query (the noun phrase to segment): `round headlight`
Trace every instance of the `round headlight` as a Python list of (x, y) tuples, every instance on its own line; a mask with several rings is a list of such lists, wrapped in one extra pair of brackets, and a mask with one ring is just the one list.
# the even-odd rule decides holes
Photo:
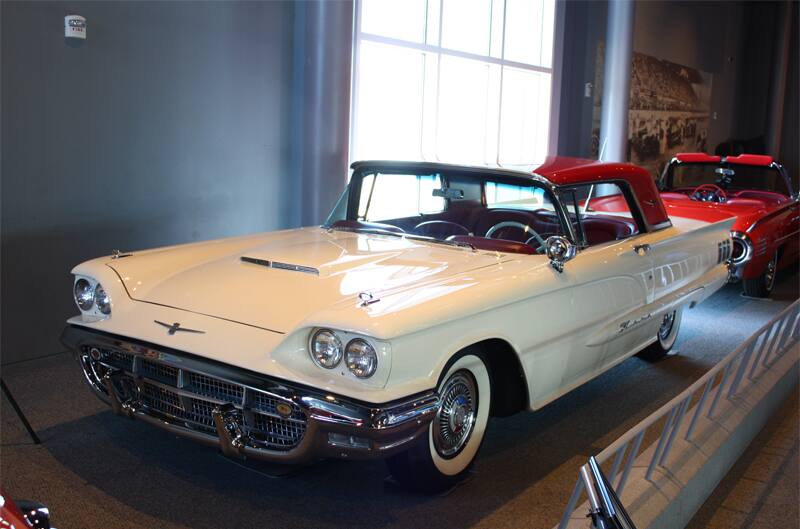
[(81, 310), (85, 311), (89, 311), (92, 307), (94, 303), (94, 293), (92, 288), (90, 282), (82, 278), (76, 281), (74, 285), (74, 299)]
[(377, 368), (378, 360), (377, 355), (373, 347), (367, 341), (357, 338), (349, 342), (346, 349), (346, 363), (349, 370), (358, 378), (367, 378), (373, 375)]
[(343, 355), (342, 345), (340, 340), (333, 331), (325, 329), (320, 329), (314, 333), (311, 342), (311, 356), (315, 363), (321, 367), (331, 369), (337, 366), (341, 360)]
[(102, 285), (99, 282), (94, 289), (94, 302), (97, 306), (100, 312), (107, 315), (111, 313), (111, 301), (109, 296), (104, 289)]

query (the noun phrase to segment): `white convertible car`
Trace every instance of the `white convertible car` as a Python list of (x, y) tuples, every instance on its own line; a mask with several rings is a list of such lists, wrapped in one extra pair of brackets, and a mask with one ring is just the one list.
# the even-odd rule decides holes
[(90, 387), (118, 413), (213, 446), (232, 457), (291, 463), (324, 458), (385, 458), (393, 475), (407, 487), (428, 491), (449, 487), (465, 474), (480, 448), (489, 418), (539, 408), (636, 353), (651, 360), (664, 356), (676, 339), (683, 310), (705, 299), (726, 282), (732, 219), (714, 223), (668, 218), (652, 178), (637, 166), (553, 157), (533, 172), (427, 163), (355, 162), (350, 182), (325, 225), (105, 256), (75, 266), (74, 296), (81, 313), (69, 320), (61, 340), (76, 353)]

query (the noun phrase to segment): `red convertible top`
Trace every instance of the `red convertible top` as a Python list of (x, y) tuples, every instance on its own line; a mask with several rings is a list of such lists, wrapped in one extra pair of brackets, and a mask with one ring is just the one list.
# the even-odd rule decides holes
[(719, 163), (721, 160), (721, 156), (716, 156), (710, 155), (703, 153), (679, 153), (674, 156), (678, 161), (683, 162), (715, 163)]
[(629, 163), (609, 163), (586, 159), (565, 157), (548, 157), (542, 165), (532, 172), (546, 178), (557, 186), (565, 186), (589, 183), (595, 183), (608, 180), (621, 180), (627, 182), (638, 200), (647, 223), (653, 227), (669, 221), (665, 208), (662, 202), (654, 179), (647, 170)]
[(703, 153), (677, 153), (674, 158), (680, 162), (697, 163), (728, 163), (744, 165), (764, 166), (767, 167), (772, 164), (774, 160), (771, 156), (754, 154), (743, 154), (736, 156), (728, 156), (724, 158), (718, 156), (714, 156)]
[(767, 167), (773, 163), (773, 159), (771, 156), (750, 154), (743, 154), (736, 156), (728, 156), (723, 160), (727, 163), (732, 163), (744, 165), (766, 166)]

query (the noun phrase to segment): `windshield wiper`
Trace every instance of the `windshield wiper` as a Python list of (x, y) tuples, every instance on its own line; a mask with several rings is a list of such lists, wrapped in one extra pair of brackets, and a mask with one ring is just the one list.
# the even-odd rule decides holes
[(363, 233), (381, 235), (385, 235), (425, 242), (447, 245), (448, 246), (466, 248), (476, 251), (475, 246), (467, 242), (442, 240), (429, 237), (402, 232), (396, 232), (389, 230), (385, 230), (378, 228), (359, 228), (339, 226), (335, 227), (331, 226), (326, 228), (331, 231), (340, 231), (356, 233)]
[(340, 231), (358, 233), (364, 233), (382, 235), (388, 235), (398, 237), (403, 237), (406, 233), (400, 233), (389, 230), (385, 230), (378, 228), (359, 228), (339, 226), (334, 227), (332, 226), (326, 228), (330, 231)]
[(443, 240), (430, 237), (423, 236), (411, 234), (406, 233), (406, 234), (401, 235), (405, 238), (427, 242), (457, 247), (468, 248), (476, 252), (476, 249), (474, 245), (468, 242)]

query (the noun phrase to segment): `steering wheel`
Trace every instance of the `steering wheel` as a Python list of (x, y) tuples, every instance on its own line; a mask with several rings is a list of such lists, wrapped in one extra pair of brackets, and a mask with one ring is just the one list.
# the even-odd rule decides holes
[(493, 234), (503, 228), (513, 227), (520, 229), (525, 233), (532, 235), (525, 242), (525, 244), (530, 244), (534, 239), (540, 244), (536, 249), (539, 253), (545, 246), (545, 241), (533, 228), (520, 222), (514, 221), (503, 221), (494, 225), (488, 229), (485, 235), (486, 238), (492, 238)]
[(690, 197), (694, 200), (716, 202), (720, 203), (728, 201), (728, 195), (722, 188), (714, 184), (710, 184), (702, 184), (698, 186), (691, 192)]
[(452, 233), (447, 232), (447, 236), (460, 235), (471, 235), (468, 229), (457, 223), (449, 221), (437, 220), (432, 220), (420, 223), (415, 226), (412, 231), (416, 234), (421, 235), (429, 235), (433, 232), (436, 232), (438, 228), (445, 230), (451, 227), (455, 229), (454, 232), (451, 228)]

